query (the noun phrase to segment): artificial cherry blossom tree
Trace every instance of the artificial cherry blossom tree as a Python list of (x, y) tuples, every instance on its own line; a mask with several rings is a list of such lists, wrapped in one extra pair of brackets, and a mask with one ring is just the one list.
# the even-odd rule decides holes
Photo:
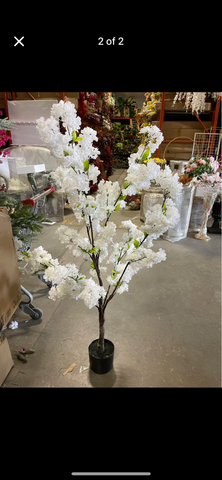
[[(96, 183), (100, 170), (90, 161), (98, 157), (99, 151), (93, 144), (97, 139), (97, 132), (89, 127), (81, 128), (81, 119), (77, 116), (74, 104), (61, 102), (52, 106), (51, 117), (46, 120), (42, 117), (37, 120), (37, 129), (44, 143), (58, 159), (59, 166), (53, 174), (56, 181), (67, 194), (70, 204), (79, 223), (84, 220), (87, 234), (84, 238), (77, 230), (63, 225), (58, 228), (57, 233), (61, 242), (65, 244), (74, 258), (80, 256), (89, 261), (90, 277), (81, 274), (74, 263), (62, 265), (41, 247), (36, 248), (29, 255), (27, 267), (31, 273), (44, 268), (46, 281), (52, 284), (49, 294), (50, 299), (55, 300), (64, 296), (82, 300), (89, 309), (96, 307), (99, 313), (99, 331), (98, 350), (104, 352), (104, 329), (106, 308), (115, 295), (128, 291), (130, 279), (142, 268), (149, 268), (166, 259), (165, 251), (160, 248), (156, 253), (152, 250), (153, 242), (169, 228), (173, 228), (180, 218), (172, 199), (181, 193), (182, 186), (178, 181), (178, 174), (173, 175), (168, 165), (163, 171), (153, 160), (147, 161), (163, 141), (163, 136), (157, 126), (143, 127), (140, 131), (142, 141), (137, 153), (131, 154), (123, 188), (116, 182), (100, 180), (97, 193), (93, 196), (89, 194), (89, 181)], [(155, 205), (147, 211), (144, 225), (139, 228), (129, 220), (121, 222), (124, 230), (121, 242), (114, 242), (117, 227), (110, 219), (113, 212), (126, 207), (125, 199), (127, 195), (132, 195), (142, 188), (148, 188), (154, 179), (164, 190), (163, 205)], [(61, 134), (59, 124), (61, 119), (66, 130), (65, 134)], [(104, 279), (101, 275), (106, 272), (107, 289), (104, 286)]]

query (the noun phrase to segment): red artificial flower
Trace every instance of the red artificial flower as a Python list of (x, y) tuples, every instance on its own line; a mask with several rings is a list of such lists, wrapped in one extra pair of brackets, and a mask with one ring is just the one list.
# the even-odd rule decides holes
[(85, 94), (84, 92), (80, 92), (80, 97), (78, 101), (78, 114), (82, 119), (85, 116), (86, 112), (86, 107), (84, 103), (85, 98)]

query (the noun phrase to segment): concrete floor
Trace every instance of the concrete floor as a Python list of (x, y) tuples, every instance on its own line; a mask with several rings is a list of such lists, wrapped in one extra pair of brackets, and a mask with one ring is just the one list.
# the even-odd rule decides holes
[[(115, 344), (114, 367), (110, 372), (104, 375), (97, 375), (89, 369), (88, 346), (98, 335), (98, 313), (96, 308), (89, 310), (81, 300), (62, 299), (55, 302), (48, 299), (48, 287), (41, 282), (37, 276), (23, 277), (21, 283), (33, 294), (35, 307), (43, 309), (43, 316), (41, 320), (34, 321), (18, 309), (12, 319), (18, 321), (19, 327), (15, 330), (5, 330), (11, 350), (14, 366), (2, 386), (6, 388), (31, 387), (221, 387), (221, 236), (211, 234), (211, 241), (205, 242), (196, 240), (191, 232), (187, 237), (175, 243), (171, 243), (161, 238), (157, 240), (154, 249), (164, 248), (168, 259), (150, 269), (144, 269), (134, 276), (129, 285), (129, 291), (115, 297), (109, 304), (106, 311), (106, 337)], [(41, 245), (64, 264), (70, 262), (64, 246), (54, 239), (54, 232), (62, 222), (50, 227), (46, 226), (33, 247)], [(122, 219), (130, 219), (140, 226), (139, 212), (125, 210), (113, 213), (112, 219), (118, 226), (116, 240), (120, 240)], [(23, 347), (35, 348), (35, 354), (28, 356), (28, 361), (25, 365), (17, 359), (17, 351)], [(71, 224), (71, 228), (77, 228), (84, 234), (83, 224), (78, 224), (71, 210), (66, 208), (65, 213), (66, 225)], [(88, 263), (78, 258), (74, 261), (82, 273), (88, 273)], [(118, 180), (122, 184), (125, 172), (117, 169), (111, 180)], [(72, 371), (63, 377), (64, 372), (74, 361), (77, 365)]]

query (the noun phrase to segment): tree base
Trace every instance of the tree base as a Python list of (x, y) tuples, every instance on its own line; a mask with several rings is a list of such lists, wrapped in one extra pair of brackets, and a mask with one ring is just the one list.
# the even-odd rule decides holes
[(90, 366), (91, 370), (98, 374), (103, 374), (107, 373), (111, 370), (113, 366), (114, 350), (114, 344), (110, 341), (106, 339), (104, 339), (104, 351), (102, 352), (97, 349), (98, 339), (96, 339), (90, 344), (88, 348), (89, 352), (89, 356)]

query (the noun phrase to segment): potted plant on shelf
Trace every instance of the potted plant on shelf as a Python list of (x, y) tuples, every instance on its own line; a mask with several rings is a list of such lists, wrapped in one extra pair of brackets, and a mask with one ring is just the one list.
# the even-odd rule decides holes
[(117, 98), (117, 99), (120, 115), (120, 117), (124, 117), (124, 110), (125, 102), (124, 98), (120, 97)]
[[(99, 153), (97, 148), (92, 145), (97, 138), (97, 133), (89, 127), (81, 129), (81, 119), (77, 117), (74, 105), (60, 100), (59, 104), (53, 105), (50, 118), (37, 120), (37, 128), (41, 137), (53, 154), (59, 157), (60, 165), (53, 174), (54, 178), (68, 194), (69, 202), (78, 221), (84, 220), (86, 231), (85, 238), (74, 229), (63, 225), (58, 228), (57, 233), (61, 242), (67, 245), (74, 257), (80, 256), (89, 261), (90, 273), (89, 278), (79, 272), (75, 264), (59, 265), (58, 259), (53, 259), (50, 253), (39, 247), (28, 254), (27, 265), (31, 273), (40, 269), (45, 269), (44, 279), (53, 283), (48, 297), (53, 300), (66, 296), (76, 299), (82, 299), (89, 309), (97, 307), (99, 316), (99, 338), (93, 341), (89, 347), (90, 367), (97, 373), (105, 373), (113, 367), (114, 344), (106, 339), (104, 330), (106, 309), (110, 302), (116, 295), (128, 291), (130, 279), (142, 268), (148, 268), (166, 259), (165, 251), (160, 248), (156, 253), (152, 249), (154, 240), (170, 227), (178, 222), (178, 212), (170, 196), (174, 197), (180, 194), (181, 186), (176, 175), (173, 176), (170, 170), (163, 171), (152, 160), (146, 164), (140, 162), (149, 157), (162, 141), (163, 137), (158, 128), (145, 127), (140, 132), (143, 136), (143, 145), (139, 146), (137, 153), (131, 154), (123, 188), (116, 182), (100, 180), (96, 196), (89, 195), (89, 181), (97, 182), (99, 171), (95, 165), (89, 163), (89, 158), (96, 158)], [(156, 205), (147, 212), (145, 223), (139, 228), (129, 220), (122, 221), (123, 233), (121, 242), (113, 242), (116, 231), (116, 224), (110, 220), (112, 213), (124, 208), (126, 204), (125, 199), (127, 195), (135, 195), (138, 189), (149, 186), (153, 178), (167, 191), (163, 205)], [(60, 115), (66, 129), (65, 136), (59, 132), (59, 119)], [(82, 139), (75, 143), (70, 141), (77, 136)], [(106, 284), (102, 275), (110, 268), (106, 275)]]

